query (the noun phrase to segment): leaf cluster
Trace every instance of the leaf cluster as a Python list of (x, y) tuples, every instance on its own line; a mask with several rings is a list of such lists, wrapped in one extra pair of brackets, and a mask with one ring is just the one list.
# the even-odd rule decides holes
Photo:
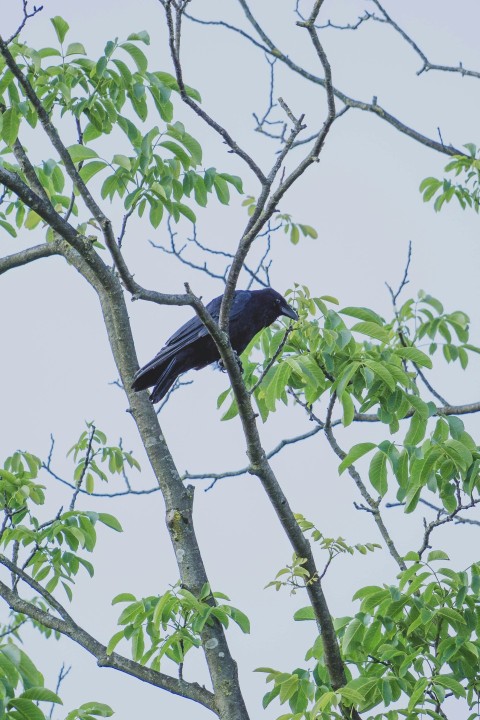
[[(433, 568), (432, 563), (449, 559), (445, 552), (431, 551), (425, 563), (416, 553), (409, 553), (404, 560), (411, 565), (398, 575), (398, 584), (364, 587), (355, 594), (354, 599), (360, 600), (360, 611), (353, 617), (340, 618), (334, 622), (349, 676), (345, 686), (335, 691), (330, 686), (324, 659), (322, 639), (318, 638), (305, 657), (317, 663), (311, 671), (295, 669), (291, 674), (267, 668), (258, 669), (267, 673), (266, 681), (273, 683), (273, 688), (264, 696), (264, 707), (277, 697), (281, 704), (289, 702), (291, 712), (280, 716), (284, 720), (322, 720), (342, 716), (335, 710), (340, 706), (353, 706), (373, 720), (428, 717), (438, 720), (442, 718), (441, 706), (447, 697), (464, 698), (472, 711), (477, 703), (479, 682), (478, 661), (480, 650), (478, 631), (480, 624), (480, 568), (476, 563), (465, 571), (457, 572), (448, 567)], [(310, 607), (297, 611), (297, 620), (314, 619)], [(395, 704), (395, 710), (384, 710), (375, 715), (370, 714), (374, 708), (386, 708)]]
[(480, 207), (480, 161), (477, 148), (473, 143), (468, 143), (463, 146), (467, 149), (468, 155), (455, 155), (451, 161), (444, 168), (445, 172), (454, 174), (455, 178), (464, 176), (464, 183), (454, 182), (446, 178), (442, 180), (434, 177), (427, 177), (421, 183), (419, 189), (423, 196), (424, 203), (434, 199), (434, 211), (439, 212), (445, 203), (449, 203), (455, 197), (462, 209), (471, 208), (478, 214)]
[[(177, 222), (183, 216), (192, 222), (196, 220), (195, 213), (185, 199), (193, 196), (198, 206), (205, 207), (209, 194), (214, 193), (222, 204), (229, 204), (231, 187), (243, 193), (241, 178), (209, 168), (202, 170), (202, 148), (180, 122), (173, 122), (172, 93), (178, 93), (178, 85), (174, 77), (166, 72), (150, 70), (148, 58), (141, 46), (151, 43), (147, 32), (131, 33), (123, 43), (117, 38), (106, 43), (103, 54), (97, 59), (89, 58), (83, 45), (78, 42), (64, 43), (70, 26), (58, 16), (52, 20), (59, 46), (36, 50), (19, 41), (11, 43), (10, 51), (52, 120), (60, 125), (74, 119), (79, 141), (67, 148), (83, 182), (87, 184), (97, 175), (102, 176), (101, 197), (110, 199), (121, 198), (126, 212), (137, 212), (141, 218), (147, 209), (151, 225), (157, 229), (165, 212)], [(0, 160), (5, 168), (27, 180), (19, 164), (9, 159), (24, 124), (34, 129), (39, 121), (36, 110), (2, 57), (0, 64), (0, 153), (5, 159)], [(35, 167), (35, 171), (56, 212), (78, 216), (77, 189), (68, 187), (63, 164), (51, 159)], [(0, 225), (14, 238), (19, 228), (34, 229), (42, 222), (36, 211), (26, 209), (22, 201), (6, 192), (5, 211), (0, 212)], [(110, 157), (103, 157), (101, 138), (112, 133), (118, 150)], [(88, 218), (78, 224), (78, 231), (86, 235), (89, 224), (97, 230), (95, 220)], [(158, 124), (144, 129), (144, 124), (151, 115), (160, 120)], [(197, 101), (202, 100), (196, 90), (187, 87), (186, 92)], [(53, 230), (47, 229), (47, 240), (53, 240)]]
[(103, 482), (108, 482), (108, 475), (121, 475), (125, 478), (127, 472), (132, 469), (141, 470), (140, 465), (131, 452), (124, 450), (120, 445), (108, 445), (105, 433), (95, 427), (93, 423), (89, 422), (86, 430), (82, 432), (78, 440), (70, 449), (67, 454), (72, 456), (76, 464), (73, 475), (74, 482), (78, 486), (80, 482), (85, 481), (85, 489), (89, 494), (95, 491), (95, 477)]
[(135, 661), (159, 671), (164, 656), (178, 665), (182, 665), (188, 651), (201, 645), (201, 634), (205, 626), (218, 621), (227, 629), (231, 620), (237, 624), (245, 634), (250, 632), (250, 622), (242, 611), (224, 602), (230, 600), (225, 594), (218, 592), (212, 593), (207, 583), (197, 597), (178, 583), (162, 595), (138, 599), (132, 593), (123, 593), (112, 599), (112, 604), (127, 603), (118, 620), (118, 624), (124, 626), (111, 638), (106, 653), (111, 654), (120, 641), (125, 640), (131, 642), (132, 656)]
[(0, 497), (4, 518), (0, 535), (0, 547), (7, 549), (10, 545), (16, 548), (15, 554), (19, 557), (26, 556), (22, 566), (39, 583), (46, 581), (45, 590), (51, 594), (60, 582), (70, 600), (72, 599), (72, 585), (76, 575), (82, 567), (92, 576), (94, 571), (92, 564), (79, 554), (80, 549), (92, 553), (97, 539), (95, 524), (99, 522), (120, 532), (122, 527), (115, 517), (107, 513), (74, 510), (58, 513), (54, 519), (42, 523), (34, 513), (34, 507), (43, 505), (45, 498), (45, 486), (36, 482), (41, 466), (40, 459), (26, 452), (17, 452), (5, 460), (4, 469), (0, 469)]
[[(279, 323), (264, 330), (245, 350), (242, 360), (247, 387), (253, 388), (262, 376), (262, 381), (253, 393), (261, 417), (265, 421), (280, 401), (287, 405), (289, 395), (293, 393), (310, 406), (323, 397), (337, 397), (343, 411), (342, 422), (345, 427), (353, 422), (357, 413), (365, 413), (374, 409), (382, 423), (388, 424), (391, 434), (399, 430), (401, 420), (407, 416), (421, 403), (416, 382), (417, 368), (432, 368), (432, 357), (438, 346), (437, 334), (445, 339), (444, 356), (450, 362), (458, 359), (463, 369), (468, 363), (467, 351), (480, 352), (478, 348), (469, 343), (469, 318), (464, 312), (445, 313), (440, 301), (422, 292), (417, 301), (408, 300), (393, 318), (387, 321), (371, 309), (363, 307), (346, 307), (337, 311), (329, 306), (339, 304), (332, 296), (311, 297), (307, 287), (295, 286), (294, 290), (286, 292), (295, 300), (299, 320), (279, 353), (286, 329)], [(230, 419), (238, 413), (234, 399), (222, 419)], [(227, 390), (217, 399), (219, 408), (231, 393)], [(427, 348), (419, 348), (426, 336), (431, 340)], [(452, 329), (460, 340), (458, 346), (452, 339)], [(272, 366), (270, 358), (276, 358)], [(347, 322), (352, 317), (356, 322)]]
[(15, 644), (9, 642), (0, 647), (0, 718), (7, 720), (46, 720), (46, 715), (38, 704), (45, 702), (49, 703), (62, 704), (61, 700), (56, 693), (44, 687), (44, 678), (27, 655)]

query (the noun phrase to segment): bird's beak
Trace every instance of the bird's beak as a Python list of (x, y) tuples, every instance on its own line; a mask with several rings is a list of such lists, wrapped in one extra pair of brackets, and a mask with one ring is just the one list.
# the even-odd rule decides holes
[(280, 306), (281, 314), (290, 318), (294, 320), (298, 320), (298, 315), (294, 309), (287, 304), (285, 303), (285, 304)]

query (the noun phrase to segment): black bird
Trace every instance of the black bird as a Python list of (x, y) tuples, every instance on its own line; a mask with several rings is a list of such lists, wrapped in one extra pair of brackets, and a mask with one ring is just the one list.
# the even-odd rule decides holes
[[(160, 352), (148, 363), (137, 371), (131, 388), (138, 392), (154, 385), (150, 400), (157, 403), (164, 397), (179, 375), (191, 369), (198, 370), (220, 359), (218, 350), (206, 327), (202, 323), (196, 315), (176, 331), (168, 340)], [(242, 353), (252, 339), (259, 331), (273, 323), (282, 314), (295, 320), (299, 317), (279, 293), (270, 288), (252, 291), (237, 290), (234, 295), (230, 313), (229, 331), (231, 344), (238, 355)], [(218, 321), (223, 296), (219, 296), (211, 301), (206, 307), (214, 319)]]

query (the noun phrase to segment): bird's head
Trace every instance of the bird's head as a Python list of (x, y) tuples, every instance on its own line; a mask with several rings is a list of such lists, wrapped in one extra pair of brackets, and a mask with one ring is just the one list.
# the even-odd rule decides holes
[(298, 315), (294, 309), (289, 305), (283, 296), (271, 288), (268, 288), (263, 291), (268, 299), (268, 301), (275, 319), (281, 315), (287, 316), (293, 320), (298, 320)]

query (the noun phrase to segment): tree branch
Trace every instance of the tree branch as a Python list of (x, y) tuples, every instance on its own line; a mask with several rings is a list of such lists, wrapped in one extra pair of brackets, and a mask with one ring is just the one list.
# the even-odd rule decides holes
[[(121, 381), (130, 405), (130, 409), (166, 504), (166, 522), (179, 570), (182, 585), (191, 591), (194, 595), (198, 595), (208, 580), (193, 525), (193, 488), (183, 484), (173, 460), (158, 422), (158, 418), (146, 392), (135, 393), (131, 388), (131, 383), (138, 364), (125, 301), (120, 283), (114, 274), (109, 273), (103, 282), (82, 258), (65, 243), (61, 250), (65, 256), (82, 275), (98, 294), (112, 351)], [(222, 625), (216, 620), (210, 624), (206, 624), (201, 633), (202, 646), (212, 681), (218, 713), (232, 720), (248, 720), (248, 715), (238, 682), (237, 666), (231, 655)]]
[[(302, 67), (297, 64), (272, 41), (252, 14), (246, 0), (238, 0), (247, 19), (258, 36), (260, 41), (253, 36), (241, 29), (223, 21), (204, 21), (188, 15), (189, 20), (205, 25), (219, 26), (239, 34), (259, 49), (277, 59), (287, 66), (294, 73), (315, 84), (325, 87), (325, 80)], [(410, 127), (391, 114), (375, 101), (369, 102), (355, 99), (347, 95), (337, 87), (333, 87), (333, 93), (345, 106), (372, 113), (402, 133), (410, 137), (414, 140), (436, 151), (450, 156), (455, 155), (465, 155), (463, 151), (450, 145), (448, 146), (424, 135)]]
[(26, 265), (39, 259), (61, 254), (58, 241), (35, 246), (26, 249), (2, 258), (0, 258), (0, 275), (12, 269)]
[(36, 591), (53, 607), (59, 612), (60, 618), (21, 598), (5, 584), (0, 580), (0, 595), (14, 611), (25, 615), (39, 623), (68, 637), (81, 646), (97, 659), (98, 667), (109, 667), (123, 672), (142, 681), (196, 702), (218, 714), (213, 694), (196, 683), (190, 683), (153, 670), (115, 653), (107, 655), (107, 648), (76, 623), (59, 603), (37, 583), (19, 568), (9, 561), (4, 556), (0, 556), (0, 563), (4, 565)]
[[(178, 5), (170, 0), (161, 0), (162, 4), (164, 8), (169, 32), (169, 41), (170, 51), (181, 98), (188, 106), (212, 128), (219, 134), (234, 154), (238, 155), (250, 168), (254, 173), (262, 185), (266, 183), (266, 178), (263, 172), (260, 168), (254, 161), (249, 154), (245, 152), (224, 128), (209, 115), (189, 96), (184, 83), (179, 51), (181, 36), (181, 20), (185, 8)], [(172, 7), (174, 7), (176, 15), (175, 22), (173, 16)]]
[[(332, 686), (335, 690), (346, 684), (346, 673), (337, 640), (336, 632), (319, 577), (310, 544), (300, 528), (262, 447), (250, 396), (246, 389), (238, 363), (227, 336), (216, 323), (198, 298), (194, 301), (194, 307), (199, 317), (210, 333), (220, 353), (223, 364), (227, 371), (237, 403), (247, 447), (247, 453), (250, 463), (248, 471), (259, 478), (287, 537), (297, 555), (305, 559), (305, 566), (310, 580), (306, 588), (323, 641), (325, 660)], [(343, 708), (348, 717), (358, 720), (360, 716), (355, 709)], [(190, 287), (186, 285), (187, 293), (191, 292)]]

